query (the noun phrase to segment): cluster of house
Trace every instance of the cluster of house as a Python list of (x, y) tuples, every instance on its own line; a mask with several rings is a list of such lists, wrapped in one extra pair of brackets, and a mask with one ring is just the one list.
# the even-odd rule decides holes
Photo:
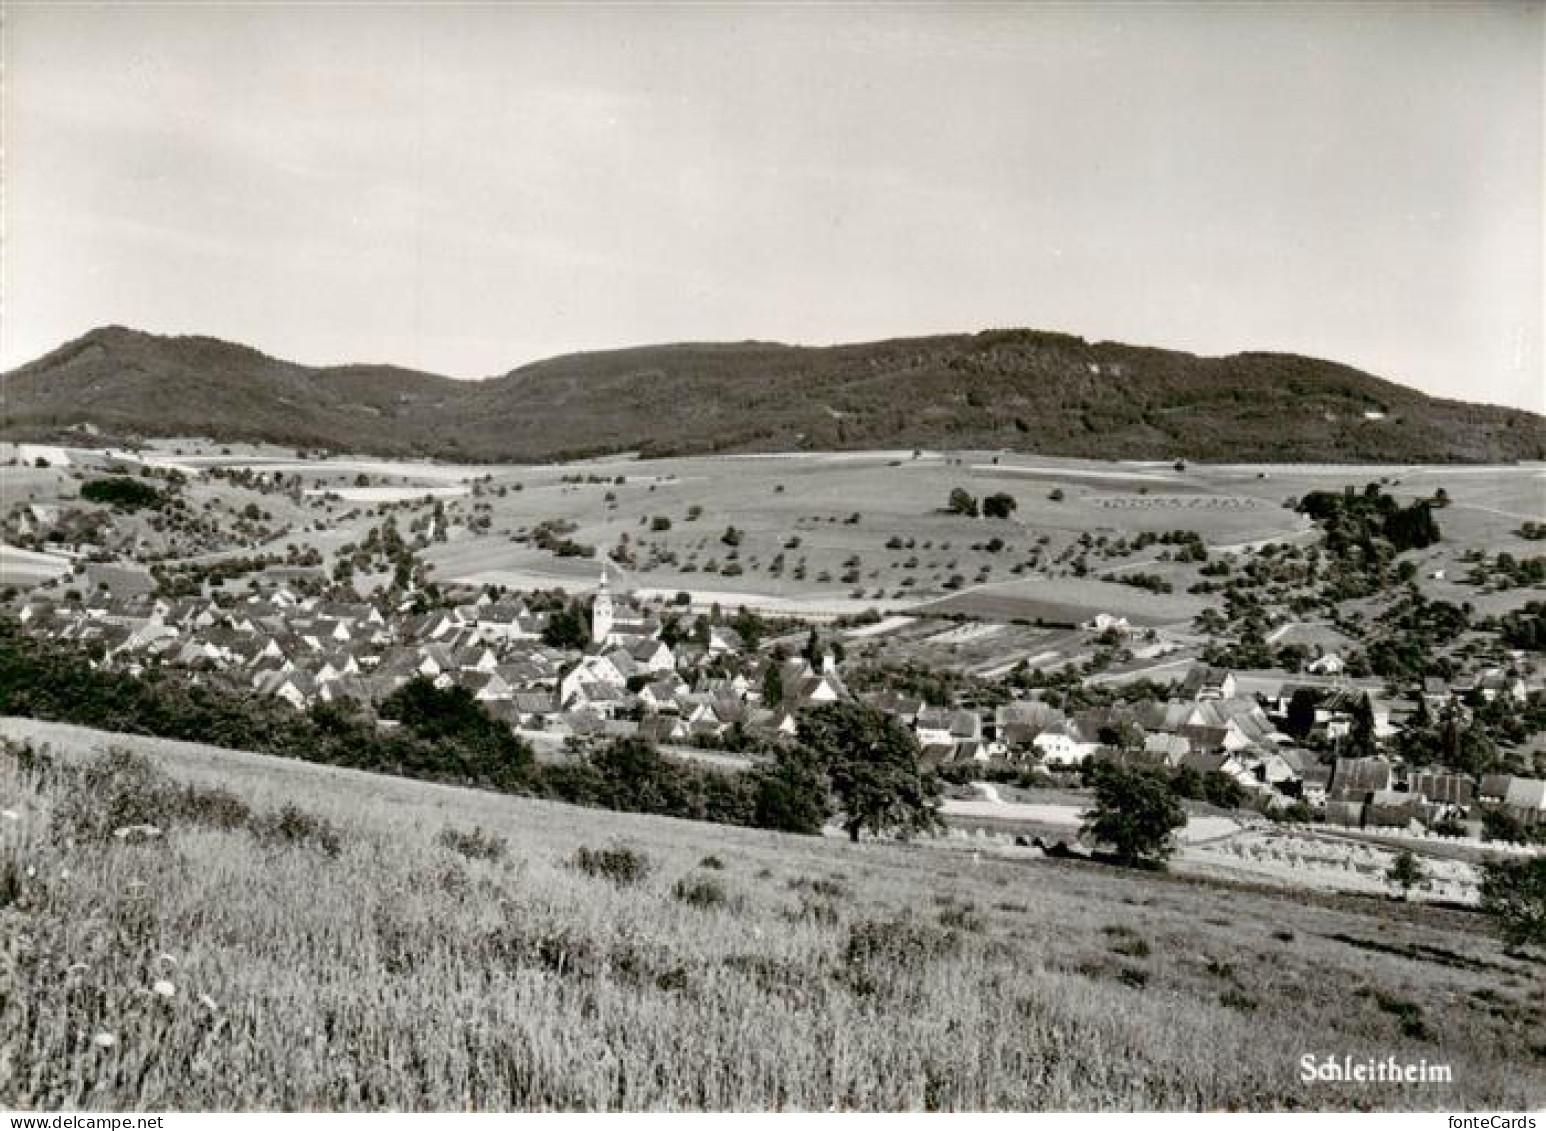
[(747, 649), (735, 630), (715, 624), (702, 638), (666, 643), (657, 614), (614, 599), (604, 576), (592, 606), (589, 647), (555, 648), (543, 642), (550, 616), (519, 601), (499, 602), (482, 593), (465, 603), (420, 613), (385, 611), (369, 602), (340, 602), (296, 595), (283, 587), (231, 601), (212, 597), (172, 599), (139, 590), (119, 596), (107, 585), (93, 586), (79, 602), (58, 602), (36, 593), (22, 604), (18, 616), (27, 631), (80, 646), (103, 662), (134, 672), (162, 664), (221, 674), (224, 681), (305, 710), (317, 703), (375, 704), (412, 679), (426, 677), (440, 687), (463, 686), (494, 716), (510, 726), (579, 735), (642, 736), (658, 742), (711, 742), (737, 727), (770, 738), (794, 733), (799, 708), (849, 697), (830, 655), (814, 665), (802, 656), (780, 662), (780, 702), (762, 703), (770, 658)]
[[(662, 744), (712, 745), (732, 732), (772, 741), (795, 734), (800, 709), (852, 697), (831, 656), (780, 658), (748, 647), (733, 629), (718, 624), (689, 640), (666, 641), (658, 613), (612, 596), (604, 575), (592, 605), (589, 645), (562, 649), (543, 642), (550, 614), (481, 594), (463, 603), (421, 613), (297, 596), (283, 587), (237, 600), (169, 599), (140, 591), (122, 597), (99, 585), (79, 602), (57, 603), (38, 593), (26, 599), (18, 615), (29, 631), (76, 643), (103, 660), (132, 670), (163, 663), (223, 674), (223, 679), (304, 710), (319, 702), (377, 703), (415, 677), (466, 688), (492, 715), (515, 728), (594, 737), (640, 736)], [(1167, 770), (1226, 775), (1263, 808), (1305, 802), (1331, 822), (1357, 826), (1430, 826), (1443, 820), (1475, 820), (1485, 808), (1500, 807), (1528, 825), (1546, 820), (1546, 781), (1411, 770), (1382, 757), (1325, 761), (1283, 731), (1297, 687), (1287, 683), (1273, 695), (1243, 694), (1229, 671), (1198, 665), (1166, 699), (1071, 711), (1047, 697), (1012, 701), (990, 711), (938, 705), (889, 691), (862, 695), (915, 733), (926, 763), (1076, 768), (1090, 758), (1114, 758)], [(1318, 689), (1313, 731), (1334, 743), (1350, 733), (1368, 692), (1344, 685)], [(1477, 687), (1483, 694), (1526, 695), (1521, 681), (1483, 676)], [(1376, 738), (1395, 734), (1386, 704), (1369, 699)], [(1429, 685), (1423, 692), (1452, 702), (1456, 687)], [(779, 687), (776, 703), (766, 700), (770, 684)]]
[[(926, 761), (937, 766), (967, 760), (983, 764), (1037, 765), (1054, 770), (1073, 770), (1092, 758), (1107, 758), (1163, 770), (1224, 774), (1261, 807), (1280, 810), (1302, 802), (1332, 823), (1355, 827), (1430, 827), (1444, 821), (1478, 821), (1485, 810), (1499, 808), (1529, 826), (1546, 820), (1546, 781), (1506, 775), (1472, 776), (1441, 771), (1411, 770), (1384, 756), (1324, 759), (1296, 742), (1283, 729), (1298, 686), (1287, 682), (1270, 696), (1240, 694), (1232, 672), (1200, 665), (1191, 670), (1171, 698), (1072, 711), (1040, 698), (999, 705), (989, 717), (972, 710), (936, 708), (902, 695), (879, 695), (873, 701), (914, 727)], [(1335, 742), (1352, 734), (1355, 711), (1368, 699), (1377, 739), (1395, 734), (1388, 706), (1358, 687), (1317, 688), (1313, 733)], [(1525, 695), (1523, 681), (1484, 674), (1474, 684), (1481, 693)], [(1444, 685), (1445, 703), (1463, 689)]]

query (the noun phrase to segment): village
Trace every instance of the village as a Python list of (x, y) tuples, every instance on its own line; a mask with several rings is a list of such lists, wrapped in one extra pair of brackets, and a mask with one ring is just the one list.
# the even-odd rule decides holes
[[(48, 587), (14, 597), (15, 616), (26, 632), (80, 649), (97, 663), (135, 673), (174, 667), (231, 692), (279, 700), (301, 713), (323, 704), (367, 712), (412, 679), (463, 690), (546, 757), (572, 757), (601, 742), (643, 738), (669, 754), (736, 771), (793, 739), (803, 709), (854, 697), (885, 710), (915, 735), (923, 764), (956, 783), (989, 782), (1028, 787), (1077, 785), (1082, 766), (1108, 760), (1162, 771), (1203, 801), (1279, 821), (1476, 840), (1524, 836), (1546, 824), (1546, 780), (1506, 773), (1467, 773), (1440, 765), (1408, 765), (1395, 752), (1397, 735), (1414, 720), (1468, 719), (1472, 703), (1521, 708), (1541, 692), (1540, 674), (1492, 666), (1455, 681), (1429, 678), (1416, 702), (1397, 699), (1343, 677), (1334, 653), (1321, 657), (1304, 677), (1243, 675), (1201, 662), (1166, 667), (1171, 683), (1149, 679), (1097, 706), (1070, 705), (1066, 689), (1013, 686), (992, 706), (929, 699), (880, 686), (851, 691), (840, 656), (914, 623), (907, 617), (813, 626), (691, 610), (667, 600), (640, 601), (613, 590), (604, 565), (587, 607), (547, 593), (534, 600), (466, 588), (449, 590), (433, 609), (414, 601), (341, 601), (297, 593), (281, 582), (244, 596), (160, 597), (146, 571), (119, 565), (85, 564), (77, 588)], [(1104, 616), (1087, 626), (1089, 635), (1108, 639), (1132, 632), (1121, 619)]]

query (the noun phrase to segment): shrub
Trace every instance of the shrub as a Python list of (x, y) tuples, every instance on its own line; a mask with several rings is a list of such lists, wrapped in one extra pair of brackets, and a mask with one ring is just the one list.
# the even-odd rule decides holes
[(1236, 988), (1231, 987), (1220, 994), (1220, 1003), (1225, 1006), (1243, 1012), (1254, 1012), (1258, 1007), (1258, 1003), (1255, 998)]
[(469, 859), (498, 860), (504, 858), (508, 850), (508, 840), (493, 833), (486, 833), (479, 827), (468, 833), (448, 826), (443, 828), (436, 840), (439, 844)]
[(701, 859), (699, 863), (699, 867), (713, 870), (723, 870), (725, 866), (722, 860), (718, 857), (714, 855), (708, 855)]
[(1376, 1003), (1382, 1011), (1393, 1015), (1397, 1018), (1401, 1033), (1409, 1038), (1426, 1041), (1434, 1039), (1435, 1034), (1424, 1018), (1421, 1007), (1415, 1003), (1381, 993), (1375, 993)]
[(307, 812), (288, 802), (277, 812), (254, 819), (249, 825), (251, 832), (261, 843), (284, 846), (315, 847), (331, 858), (338, 856), (342, 846), (342, 837), (338, 829), (327, 819)]
[(986, 921), (973, 904), (967, 903), (962, 905), (946, 907), (940, 911), (938, 918), (940, 925), (947, 929), (964, 931), (972, 933), (982, 933), (986, 928)]
[(673, 886), (672, 895), (679, 901), (701, 910), (712, 910), (726, 906), (729, 902), (729, 897), (723, 885), (711, 878), (681, 879)]
[(1546, 946), (1546, 856), (1522, 860), (1489, 862), (1483, 866), (1483, 880), (1481, 888), (1481, 907), (1494, 921), (1507, 944), (1517, 948), (1529, 945)]
[(843, 956), (844, 965), (855, 967), (880, 965), (915, 971), (933, 960), (955, 953), (959, 948), (959, 937), (952, 932), (933, 928), (904, 916), (888, 920), (866, 920), (851, 925)]
[(239, 829), (247, 825), (251, 819), (250, 807), (237, 796), (222, 787), (201, 787), (189, 784), (183, 787), (178, 806), (178, 815), (190, 823), (225, 830)]
[(823, 926), (834, 926), (841, 920), (838, 908), (832, 903), (802, 895), (799, 906), (785, 909), (781, 912), (782, 917), (791, 922), (800, 923), (811, 923)]
[(794, 890), (806, 890), (819, 897), (831, 899), (844, 899), (851, 893), (849, 887), (839, 879), (799, 877), (788, 881), (788, 886)]
[(120, 748), (113, 748), (72, 773), (53, 815), (54, 830), (58, 835), (83, 840), (108, 840), (119, 829), (138, 826), (154, 826), (164, 832), (172, 823), (179, 805), (178, 788), (145, 758)]
[(1108, 947), (1114, 953), (1129, 957), (1140, 958), (1148, 957), (1151, 952), (1148, 942), (1133, 929), (1120, 925), (1111, 925), (1103, 929), (1110, 941)]
[(645, 878), (650, 868), (649, 862), (645, 856), (628, 847), (619, 846), (596, 850), (581, 846), (573, 859), (573, 866), (592, 878), (603, 878), (620, 885), (637, 883)]

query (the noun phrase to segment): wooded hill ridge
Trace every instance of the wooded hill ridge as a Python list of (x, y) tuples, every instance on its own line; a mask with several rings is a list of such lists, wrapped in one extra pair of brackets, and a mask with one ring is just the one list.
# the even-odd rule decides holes
[(883, 448), (1007, 449), (1073, 457), (1283, 462), (1489, 462), (1546, 459), (1546, 418), (1525, 411), (1435, 398), (1340, 364), (1289, 354), (1251, 352), (1216, 358), (1019, 328), (813, 348), (762, 342), (663, 344), (560, 356), (481, 381), (462, 381), (390, 365), (304, 366), (210, 337), (155, 335), (121, 327), (99, 328), (0, 378), (0, 433), (11, 439), (56, 438), (87, 424), (109, 439), (194, 436), (370, 454), (423, 456), (478, 462), (536, 462), (628, 451), (651, 455)]

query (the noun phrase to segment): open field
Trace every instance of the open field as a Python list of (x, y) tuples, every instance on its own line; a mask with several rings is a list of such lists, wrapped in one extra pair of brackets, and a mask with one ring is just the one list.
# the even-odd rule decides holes
[[(573, 524), (564, 537), (613, 559), (623, 585), (653, 593), (693, 593), (694, 601), (904, 611), (912, 606), (1003, 621), (1077, 623), (1105, 611), (1148, 626), (1184, 624), (1212, 600), (1185, 592), (1198, 578), (1196, 565), (1161, 560), (1164, 546), (1106, 555), (1099, 542), (1181, 530), (1196, 532), (1213, 551), (1316, 537), (1311, 523), (1283, 505), (1308, 491), (1381, 481), (1402, 502), (1445, 488), (1454, 502), (1439, 514), (1446, 541), (1417, 555), (1424, 586), (1451, 600), (1478, 596), (1454, 584), (1458, 555), (1468, 547), (1528, 554), (1531, 545), (1512, 533), (1529, 516), (1546, 520), (1546, 471), (1539, 464), (1495, 467), (1194, 465), (1061, 459), (1019, 454), (882, 451), (639, 460), (628, 456), (538, 466), (450, 464), (371, 458), (298, 459), (285, 449), (159, 440), (137, 452), (80, 448), (47, 452), (87, 472), (138, 460), (187, 472), (191, 505), (233, 514), (256, 494), (203, 474), (221, 468), (285, 474), (295, 491), (260, 496), (276, 535), (232, 549), (279, 549), (298, 541), (331, 553), (362, 538), (397, 503), (397, 522), (405, 528), (428, 513), (425, 500), (445, 506), (450, 527), (423, 552), (439, 580), (589, 590), (598, 568), (583, 558), (562, 558), (518, 538), (544, 522)], [(61, 468), (18, 468), (8, 470), (0, 503), (69, 501), (78, 489)], [(978, 498), (1007, 491), (1019, 504), (1009, 521), (945, 514), (946, 496), (958, 485)], [(1133, 571), (1163, 577), (1175, 592), (1162, 596), (1110, 580)], [(1095, 540), (1085, 577), (1070, 570), (1081, 539)], [(1483, 604), (1509, 606), (1520, 596), (1504, 594)]]
[[(0, 1105), (16, 1107), (453, 1109), (1374, 1108), (1533, 1110), (1546, 1103), (1546, 1067), (1539, 1042), (1546, 996), (1537, 968), (1505, 956), (1474, 914), (1387, 901), (1228, 886), (1037, 858), (1006, 860), (952, 841), (859, 844), (582, 810), (218, 750), (138, 739), (175, 779), (227, 790), (253, 811), (245, 823), (212, 803), (153, 837), (59, 840), (48, 833), (94, 811), (78, 784), (24, 774), (14, 754), (0, 754), (0, 844), (12, 894), (0, 913), (5, 959), (20, 991), (0, 1001)], [(1297, 1069), (1304, 1054), (1450, 1065), (1449, 1085), (1302, 1084)], [(626, 846), (648, 863), (641, 881), (618, 884), (570, 865), (580, 847)], [(470, 858), (438, 840), (444, 827), (505, 837), (505, 852)], [(281, 834), (258, 818), (290, 802), (331, 825), (337, 840), (305, 834), (301, 815)], [(82, 731), (57, 742), (57, 757), (73, 765), (114, 738)]]
[(13, 546), (0, 544), (0, 586), (32, 584), (71, 572), (74, 564), (67, 558), (57, 555), (28, 550)]

